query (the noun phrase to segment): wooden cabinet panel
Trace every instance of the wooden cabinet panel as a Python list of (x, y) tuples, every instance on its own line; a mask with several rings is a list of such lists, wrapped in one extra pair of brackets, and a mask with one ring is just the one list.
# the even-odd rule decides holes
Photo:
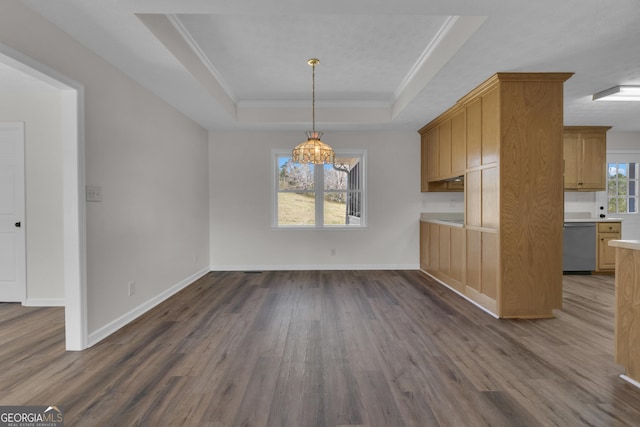
[(563, 156), (564, 162), (564, 189), (568, 191), (606, 191), (606, 132), (611, 127), (601, 126), (569, 126), (564, 128)]
[(420, 268), (425, 271), (429, 269), (429, 224), (420, 220), (419, 226), (420, 232), (419, 246), (420, 244)]
[(477, 99), (466, 106), (466, 160), (467, 168), (471, 168), (480, 166), (481, 162), (482, 123), (482, 99)]
[(474, 230), (466, 230), (466, 285), (478, 292), (481, 290), (481, 242), (481, 232)]
[(428, 141), (426, 133), (425, 135), (421, 135), (420, 156), (420, 162), (421, 180), (420, 182), (421, 192), (427, 192), (429, 179), (428, 174), (428, 160), (429, 156), (428, 149)]
[(447, 120), (440, 125), (438, 131), (439, 135), (438, 154), (439, 159), (438, 174), (439, 179), (451, 176), (451, 120)]
[(609, 246), (609, 241), (621, 239), (621, 222), (604, 222), (597, 224), (597, 240), (596, 245), (597, 249), (596, 260), (596, 272), (603, 273), (613, 273), (615, 270), (615, 248)]
[(482, 181), (481, 185), (482, 201), (482, 227), (497, 229), (499, 221), (498, 190), (498, 171), (497, 167), (494, 167), (482, 170)]
[(498, 274), (498, 257), (499, 255), (497, 241), (497, 237), (495, 233), (482, 232), (481, 270), (481, 288), (480, 292), (485, 295), (494, 300), (497, 300)]
[(582, 133), (582, 167), (581, 172), (582, 188), (606, 190), (606, 141), (603, 141), (603, 134)]
[(439, 267), (439, 255), (440, 251), (439, 249), (440, 241), (439, 232), (439, 228), (438, 224), (430, 223), (428, 224), (429, 228), (428, 244), (429, 246), (428, 250), (429, 256), (429, 269), (438, 271)]
[(466, 166), (466, 113), (465, 109), (462, 109), (452, 117), (451, 122), (451, 174), (458, 176), (464, 174)]
[[(428, 256), (434, 275), (483, 307), (501, 317), (535, 318), (552, 316), (552, 309), (561, 308), (562, 286), (561, 259), (553, 248), (562, 249), (562, 211), (563, 83), (571, 73), (497, 73), (464, 97), (454, 106), (420, 130), (421, 135), (436, 130), (442, 134), (435, 136), (441, 148), (449, 143), (450, 151), (437, 152), (437, 179), (429, 185), (429, 191), (445, 191), (449, 189), (444, 179), (456, 176), (459, 169), (465, 168), (465, 229), (458, 230), (453, 227), (441, 227), (437, 237), (430, 231)], [(461, 251), (464, 255), (459, 258), (456, 254)], [(465, 153), (462, 161), (460, 152)]]
[[(466, 256), (465, 246), (466, 236), (465, 230), (462, 228), (450, 228), (450, 277), (456, 281), (462, 283), (464, 282), (464, 276)], [(462, 292), (464, 289), (457, 289)]]
[(625, 371), (625, 375), (635, 381), (640, 382), (640, 280), (640, 251), (629, 248), (616, 247), (617, 255), (615, 285), (615, 362), (623, 366)]
[(563, 149), (564, 169), (564, 189), (578, 189), (578, 165), (581, 158), (581, 146), (579, 134), (575, 133), (576, 134), (565, 134), (564, 137)]
[(439, 174), (438, 168), (439, 162), (439, 158), (438, 149), (439, 141), (438, 128), (436, 127), (427, 132), (426, 136), (427, 158), (427, 175), (428, 181), (436, 180)]
[(484, 165), (498, 161), (498, 155), (500, 135), (499, 97), (499, 93), (498, 89), (493, 89), (482, 97), (482, 163)]
[(450, 244), (450, 232), (451, 228), (447, 226), (439, 226), (439, 238), (440, 242), (439, 247), (440, 252), (439, 255), (439, 266), (438, 271), (446, 276), (450, 276), (450, 253), (451, 249)]

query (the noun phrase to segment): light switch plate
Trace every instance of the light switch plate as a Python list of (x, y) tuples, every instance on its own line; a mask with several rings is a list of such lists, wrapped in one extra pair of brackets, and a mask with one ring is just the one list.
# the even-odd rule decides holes
[(86, 201), (89, 202), (101, 202), (102, 200), (101, 186), (86, 186)]

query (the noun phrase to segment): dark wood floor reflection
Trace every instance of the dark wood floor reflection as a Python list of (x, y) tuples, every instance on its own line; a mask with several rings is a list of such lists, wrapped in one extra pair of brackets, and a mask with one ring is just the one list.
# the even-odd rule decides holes
[(640, 391), (619, 378), (622, 369), (613, 362), (614, 282), (611, 276), (564, 276), (564, 308), (550, 320), (497, 320), (416, 271), (303, 271), (250, 273), (214, 271), (99, 344), (83, 352), (64, 352), (63, 310), (59, 308), (32, 308), (0, 303), (0, 405), (63, 405), (67, 425), (126, 426), (392, 426), (619, 426), (640, 424)]

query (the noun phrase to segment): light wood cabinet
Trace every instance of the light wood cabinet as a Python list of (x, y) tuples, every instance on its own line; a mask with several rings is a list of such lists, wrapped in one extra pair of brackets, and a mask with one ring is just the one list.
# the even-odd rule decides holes
[(563, 157), (564, 161), (564, 190), (569, 191), (606, 191), (606, 132), (611, 128), (607, 126), (566, 126), (564, 130)]
[(454, 179), (464, 175), (466, 163), (466, 113), (463, 109), (451, 114), (447, 119), (440, 122), (435, 126), (421, 129), (421, 191), (425, 192), (438, 191), (463, 191), (464, 187), (463, 181)]
[(640, 280), (640, 248), (633, 242), (622, 241), (614, 242), (616, 254), (615, 301), (615, 362), (623, 366), (625, 371), (625, 375), (636, 382), (640, 382)]
[(562, 306), (562, 231), (564, 219), (563, 168), (563, 84), (571, 73), (498, 73), (473, 90), (452, 107), (419, 131), (423, 137), (436, 129), (444, 135), (438, 142), (451, 140), (451, 151), (438, 159), (451, 158), (451, 174), (456, 173), (459, 159), (456, 154), (461, 148), (455, 141), (464, 140), (465, 190), (465, 226), (454, 238), (464, 240), (462, 275), (451, 253), (461, 245), (455, 244), (452, 229), (438, 235), (439, 248), (435, 248), (435, 238), (429, 235), (429, 252), (438, 250), (439, 263), (437, 269), (432, 262), (427, 271), (500, 318), (541, 318), (553, 316), (553, 310)]
[(464, 287), (463, 283), (465, 274), (465, 248), (466, 236), (464, 228), (439, 224), (430, 222), (420, 221), (420, 227), (421, 269), (429, 273), (438, 279), (446, 283), (454, 289), (460, 292), (464, 292)]
[(621, 222), (601, 222), (597, 224), (597, 240), (596, 245), (597, 249), (596, 258), (596, 273), (615, 273), (615, 248), (609, 246), (609, 241), (621, 239)]
[(463, 176), (466, 168), (466, 110), (462, 109), (454, 115), (451, 120), (451, 174), (455, 176)]

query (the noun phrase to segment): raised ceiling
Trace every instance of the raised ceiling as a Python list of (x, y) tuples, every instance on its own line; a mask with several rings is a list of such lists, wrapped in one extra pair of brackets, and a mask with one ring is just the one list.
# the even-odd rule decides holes
[(290, 0), (190, 0), (104, 0), (97, 2), (82, 0), (25, 0), (25, 4), (209, 130), (308, 129), (310, 120), (311, 69), (305, 61), (312, 56), (322, 60), (316, 70), (317, 128), (324, 130), (400, 129), (417, 130), (495, 72), (559, 71), (576, 73), (565, 84), (565, 125), (612, 125), (617, 131), (640, 131), (640, 103), (591, 102), (591, 94), (619, 84), (640, 84), (640, 1), (620, 0), (613, 3), (599, 0), (430, 0), (328, 0), (320, 1)]

